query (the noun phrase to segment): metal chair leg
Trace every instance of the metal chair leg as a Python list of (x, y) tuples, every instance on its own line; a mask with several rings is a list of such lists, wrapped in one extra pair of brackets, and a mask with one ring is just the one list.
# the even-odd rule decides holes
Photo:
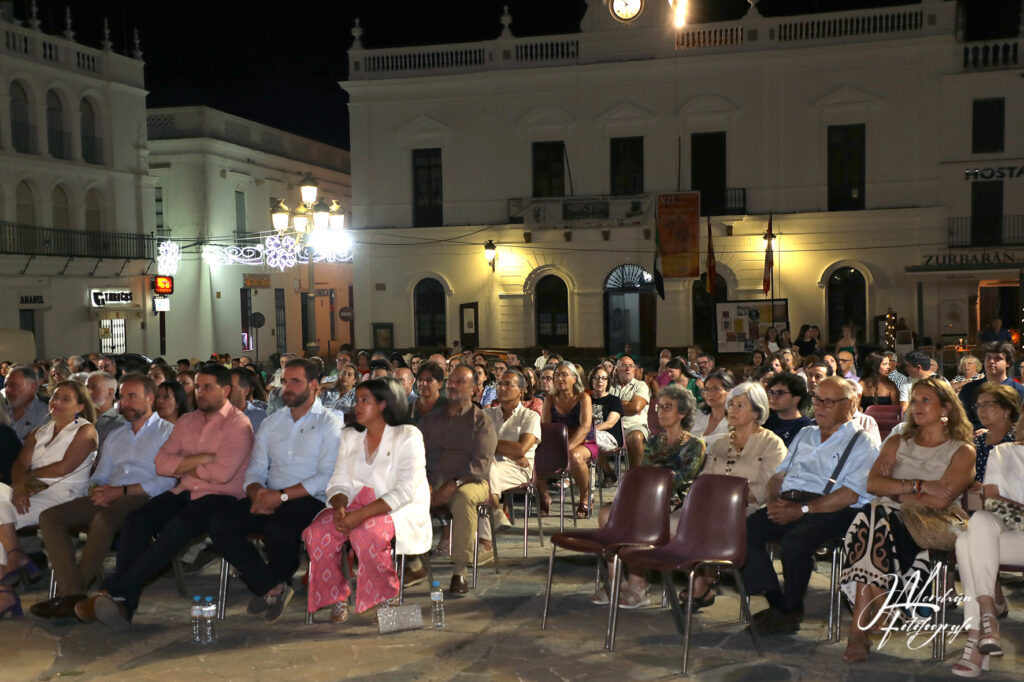
[(616, 553), (612, 560), (613, 565), (612, 572), (611, 583), (609, 591), (609, 617), (606, 638), (605, 648), (610, 651), (614, 651), (614, 644), (617, 626), (618, 604), (619, 600), (622, 566), (620, 559)]
[(559, 524), (560, 532), (564, 532), (564, 518), (565, 514), (564, 495), (565, 490), (564, 483), (564, 476), (560, 481), (559, 487), (560, 497), (559, 505), (560, 509), (560, 517)]
[(216, 615), (217, 620), (225, 620), (226, 602), (228, 588), (228, 584), (230, 577), (230, 565), (228, 561), (222, 557), (220, 569)]
[[(576, 506), (575, 501), (575, 490), (572, 481), (567, 471), (562, 475), (563, 483), (563, 491), (567, 483), (570, 494), (570, 498), (572, 510), (572, 518), (574, 527), (578, 527), (578, 520), (575, 511)], [(582, 490), (581, 495), (582, 497)]]
[(938, 621), (934, 631), (936, 635), (932, 641), (932, 660), (938, 662), (944, 661), (946, 652), (946, 642), (945, 638), (947, 613), (946, 588), (949, 565), (944, 559), (938, 559), (938, 577), (933, 583), (933, 594), (934, 602), (938, 608), (932, 619)]
[[(524, 504), (523, 527), (523, 558), (528, 559), (528, 534), (529, 522), (530, 500), (529, 492), (524, 491)], [(511, 499), (511, 495), (509, 509), (512, 510)]]
[(184, 577), (184, 573), (180, 559), (180, 555), (176, 555), (172, 561), (172, 565), (177, 589), (180, 596), (185, 597), (187, 596), (187, 588)]
[(400, 583), (398, 599), (400, 606), (403, 602), (404, 598), (404, 574), (406, 559), (405, 554), (401, 555), (398, 555), (398, 563), (399, 565), (397, 571), (399, 578), (399, 583)]
[(477, 532), (474, 536), (473, 558), (472, 575), (471, 588), (476, 590), (477, 583), (478, 559), (480, 539), (479, 534), (479, 506), (478, 509), (478, 524)]
[(729, 569), (733, 575), (735, 583), (740, 594), (741, 608), (744, 616), (751, 625), (749, 629), (755, 648), (759, 655), (763, 657), (764, 653), (759, 636), (756, 630), (753, 626), (749, 609), (749, 598), (747, 594), (739, 571), (735, 565), (730, 564)]
[(57, 595), (57, 584), (55, 572), (51, 567), (51, 571), (49, 583), (48, 598), (53, 600)]
[(547, 574), (545, 595), (543, 608), (541, 629), (545, 631), (549, 609), (553, 570), (556, 550), (556, 546), (552, 543)]

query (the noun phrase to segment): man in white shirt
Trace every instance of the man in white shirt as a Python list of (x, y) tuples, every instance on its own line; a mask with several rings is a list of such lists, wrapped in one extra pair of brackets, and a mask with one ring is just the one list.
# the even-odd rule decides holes
[(869, 438), (871, 438), (876, 445), (880, 445), (881, 441), (879, 428), (876, 420), (872, 417), (860, 411), (860, 402), (863, 391), (863, 388), (859, 382), (848, 379), (844, 379), (853, 390), (856, 396), (850, 400), (851, 415), (852, 421), (859, 425)]
[[(519, 486), (532, 480), (535, 450), (541, 439), (540, 416), (534, 411), (526, 408), (521, 404), (525, 396), (527, 383), (525, 377), (517, 367), (506, 369), (497, 384), (498, 406), (485, 408), (485, 412), (493, 421), (497, 434), (497, 443), (494, 459), (489, 471), (490, 503), (492, 507), (492, 521), (498, 527), (511, 525), (507, 516), (501, 508), (500, 496), (503, 491)], [(481, 544), (486, 552), (491, 550), (491, 524), (484, 524), (480, 530)]]
[(650, 435), (648, 423), (648, 404), (650, 400), (650, 391), (646, 383), (635, 378), (634, 373), (636, 365), (632, 357), (624, 354), (616, 365), (616, 380), (609, 392), (619, 398), (623, 405), (622, 427), (631, 467), (640, 465), (643, 457), (644, 443)]
[[(272, 623), (280, 618), (295, 592), (288, 583), (297, 565), (302, 532), (325, 507), (327, 486), (337, 458), (343, 421), (333, 410), (324, 408), (316, 398), (318, 387), (316, 368), (310, 360), (297, 358), (287, 362), (282, 378), (282, 397), (285, 407), (266, 419), (267, 428), (257, 432), (244, 482), (246, 496), (217, 513), (210, 523), (209, 534), (215, 546), (230, 563), (235, 566), (255, 596), (250, 602), (247, 613), (255, 616), (265, 612), (265, 620)], [(262, 534), (268, 562), (264, 561), (257, 550), (245, 537), (251, 534)]]
[(540, 356), (538, 356), (534, 362), (535, 369), (539, 370), (548, 364), (548, 360), (550, 352), (548, 348), (542, 348)]
[(86, 383), (90, 397), (96, 409), (97, 415), (97, 420), (95, 424), (99, 440), (100, 449), (111, 432), (126, 423), (125, 419), (114, 406), (115, 398), (118, 386), (118, 380), (112, 375), (98, 370), (90, 374)]

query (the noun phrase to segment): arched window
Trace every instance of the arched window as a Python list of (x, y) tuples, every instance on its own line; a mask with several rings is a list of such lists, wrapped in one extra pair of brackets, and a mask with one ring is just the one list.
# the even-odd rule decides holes
[(856, 338), (862, 338), (866, 327), (866, 282), (862, 273), (852, 267), (842, 267), (832, 273), (827, 283), (827, 303), (829, 335), (827, 341), (831, 343), (841, 338), (842, 325), (852, 325)]
[(58, 229), (69, 229), (71, 226), (71, 217), (70, 206), (67, 194), (59, 185), (53, 188), (52, 197), (53, 213), (52, 226)]
[(559, 346), (567, 346), (569, 341), (568, 294), (567, 286), (562, 279), (554, 275), (546, 275), (536, 285), (535, 297), (537, 345), (542, 347)]
[(32, 123), (32, 112), (28, 95), (24, 87), (20, 83), (12, 82), (10, 88), (10, 104), (12, 143), (15, 150), (22, 153), (37, 154), (38, 150), (36, 139), (36, 128)]
[(653, 275), (640, 266), (632, 263), (618, 266), (607, 276), (604, 286), (605, 320), (605, 340), (607, 351), (612, 354), (622, 352), (627, 343), (631, 345), (633, 352), (645, 355), (655, 355), (656, 329), (656, 293)]
[(440, 282), (436, 279), (429, 277), (421, 280), (414, 289), (414, 310), (416, 345), (422, 347), (440, 347), (447, 345), (446, 314), (446, 296), (444, 288)]
[(98, 136), (96, 116), (94, 107), (87, 99), (83, 98), (80, 103), (80, 118), (82, 157), (86, 163), (99, 164), (103, 163), (102, 154), (102, 139)]
[(703, 273), (698, 280), (694, 281), (692, 287), (692, 303), (693, 345), (699, 346), (705, 351), (714, 352), (717, 347), (716, 312), (715, 302), (723, 302), (728, 300), (728, 286), (724, 278), (716, 273), (715, 280), (715, 289), (713, 298), (707, 291), (707, 273)]
[(86, 194), (85, 201), (85, 225), (86, 231), (98, 232), (103, 230), (103, 221), (102, 208), (100, 198), (98, 191), (94, 189), (90, 189)]
[(52, 157), (62, 159), (71, 159), (71, 152), (70, 134), (66, 129), (62, 102), (59, 96), (51, 89), (47, 94), (46, 105), (48, 150)]
[(26, 182), (22, 181), (16, 186), (16, 222), (21, 225), (36, 225), (35, 210), (35, 198), (32, 190)]

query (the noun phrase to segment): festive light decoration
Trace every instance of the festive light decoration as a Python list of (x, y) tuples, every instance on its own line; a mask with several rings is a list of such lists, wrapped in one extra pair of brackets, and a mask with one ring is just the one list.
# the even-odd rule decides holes
[(259, 244), (253, 245), (236, 245), (220, 246), (208, 244), (203, 249), (202, 258), (215, 265), (228, 265), (232, 264), (255, 265), (263, 265), (263, 245)]
[(895, 348), (895, 336), (897, 316), (895, 312), (890, 308), (889, 308), (886, 314), (885, 323), (885, 337), (884, 341), (886, 346), (891, 350)]
[(298, 260), (297, 253), (299, 246), (295, 239), (289, 236), (272, 236), (266, 239), (264, 250), (264, 254), (266, 258), (266, 264), (271, 267), (280, 269), (282, 271), (295, 266)]
[(176, 243), (171, 241), (162, 241), (158, 246), (158, 255), (157, 260), (158, 274), (164, 276), (172, 276), (177, 274), (181, 258), (180, 246)]

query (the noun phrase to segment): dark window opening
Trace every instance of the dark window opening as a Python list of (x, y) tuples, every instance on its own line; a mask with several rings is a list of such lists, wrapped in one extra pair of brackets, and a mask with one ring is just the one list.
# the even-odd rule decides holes
[(442, 189), (442, 165), (440, 148), (413, 150), (413, 225), (417, 227), (443, 226)]
[(972, 153), (995, 153), (1004, 152), (1005, 102), (1003, 98), (973, 100), (972, 135)]
[(828, 126), (828, 211), (862, 210), (865, 206), (865, 124)]
[(564, 141), (550, 141), (548, 142), (534, 142), (532, 146), (533, 186), (533, 197), (565, 197), (564, 158)]
[(612, 138), (610, 142), (610, 195), (631, 195), (644, 193), (644, 137), (634, 137)]

